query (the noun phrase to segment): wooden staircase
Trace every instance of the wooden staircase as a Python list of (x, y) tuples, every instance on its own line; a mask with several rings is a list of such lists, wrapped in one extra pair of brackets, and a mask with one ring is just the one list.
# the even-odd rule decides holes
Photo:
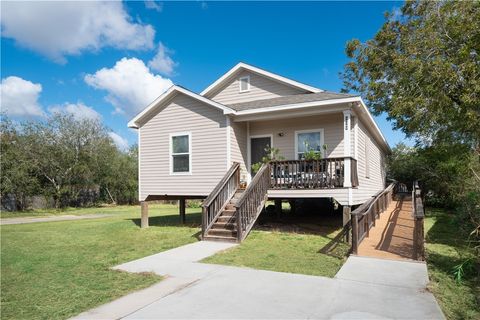
[(240, 197), (244, 191), (244, 189), (238, 189), (222, 211), (220, 215), (218, 216), (212, 226), (207, 232), (203, 240), (221, 241), (236, 242), (237, 240), (236, 210), (235, 205), (237, 201)]
[(204, 201), (202, 205), (202, 240), (209, 240), (220, 241), (241, 242), (248, 235), (264, 206), (267, 199), (267, 192), (271, 182), (270, 167), (268, 163), (262, 166), (245, 190), (240, 188), (240, 164), (235, 162), (211, 193)]

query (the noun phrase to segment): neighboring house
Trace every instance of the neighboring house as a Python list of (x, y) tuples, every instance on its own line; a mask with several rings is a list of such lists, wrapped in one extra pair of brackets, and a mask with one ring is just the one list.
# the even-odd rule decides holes
[[(265, 199), (333, 198), (344, 207), (344, 223), (348, 223), (350, 207), (361, 204), (385, 188), (385, 158), (390, 148), (360, 96), (325, 91), (278, 75), (244, 63), (239, 63), (199, 94), (174, 85), (129, 122), (129, 127), (138, 129), (139, 163), (139, 199), (142, 203), (143, 217), (147, 215), (147, 200), (180, 199), (180, 211), (184, 213), (185, 199), (204, 198), (203, 236), (216, 239), (229, 239), (233, 237), (241, 241), (249, 232), (264, 205)], [(268, 146), (278, 148), (285, 161), (273, 162), (261, 169), (252, 180), (251, 165), (260, 161)], [(321, 154), (323, 159), (310, 161), (302, 160), (307, 149)], [(241, 188), (246, 182), (248, 186), (245, 192)]]

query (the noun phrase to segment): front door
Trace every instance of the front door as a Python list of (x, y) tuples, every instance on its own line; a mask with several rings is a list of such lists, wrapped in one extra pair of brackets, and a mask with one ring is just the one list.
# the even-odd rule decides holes
[[(250, 146), (251, 150), (251, 165), (262, 161), (262, 158), (266, 156), (267, 154), (266, 148), (268, 150), (271, 146), (272, 142), (271, 141), (271, 137), (252, 137)], [(253, 172), (252, 174), (252, 178), (254, 176)]]

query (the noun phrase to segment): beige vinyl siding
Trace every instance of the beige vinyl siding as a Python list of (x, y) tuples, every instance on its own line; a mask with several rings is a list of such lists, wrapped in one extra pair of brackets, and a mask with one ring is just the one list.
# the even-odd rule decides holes
[[(257, 74), (252, 72), (244, 71), (234, 77), (231, 81), (226, 84), (213, 95), (209, 97), (210, 99), (226, 105), (231, 104), (266, 99), (303, 93), (307, 92), (287, 85)], [(250, 80), (250, 90), (246, 92), (239, 92), (239, 78), (249, 76)]]
[[(167, 106), (152, 118), (139, 130), (140, 160), (139, 176), (140, 186), (140, 200), (144, 200), (149, 195), (208, 195), (223, 176), (227, 169), (226, 140), (226, 118), (220, 110), (184, 95), (177, 95)], [(192, 160), (191, 175), (170, 175), (169, 140), (169, 135), (178, 132), (191, 132)]]
[(247, 161), (247, 127), (245, 122), (234, 122), (232, 119), (231, 124), (231, 161), (240, 163), (241, 167), (241, 179), (246, 181), (247, 175), (247, 169), (246, 171)]
[[(358, 135), (358, 160), (357, 158), (359, 184), (358, 188), (353, 189), (353, 204), (359, 204), (365, 202), (378, 192), (385, 188), (385, 180), (386, 176), (385, 171), (385, 154), (378, 144), (364, 125), (363, 122), (359, 121)], [(366, 157), (365, 150), (369, 153)], [(369, 177), (367, 178), (367, 170), (369, 173)]]
[[(291, 160), (295, 159), (295, 131), (311, 129), (324, 129), (324, 142), (327, 146), (327, 157), (343, 157), (344, 153), (343, 148), (343, 114), (339, 113), (326, 115), (319, 115), (290, 119), (284, 119), (250, 122), (250, 136), (272, 134), (273, 137), (272, 146), (280, 149), (280, 154), (287, 160)], [(281, 137), (277, 134), (281, 132), (285, 134)]]

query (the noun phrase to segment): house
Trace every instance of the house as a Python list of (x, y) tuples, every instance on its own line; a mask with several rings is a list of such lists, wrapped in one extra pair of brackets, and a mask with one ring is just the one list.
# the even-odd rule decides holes
[[(138, 129), (139, 165), (139, 199), (142, 205), (142, 225), (148, 225), (148, 200), (180, 199), (180, 213), (184, 217), (185, 199), (204, 199), (202, 235), (208, 239), (241, 241), (248, 233), (268, 199), (275, 199), (277, 206), (283, 200), (299, 198), (333, 198), (343, 207), (344, 223), (348, 223), (352, 206), (360, 205), (386, 187), (385, 159), (390, 149), (385, 139), (360, 96), (325, 91), (244, 63), (239, 63), (199, 94), (179, 86), (173, 86), (160, 96), (129, 122), (129, 127)], [(268, 147), (278, 148), (284, 160), (267, 163), (256, 173), (252, 172), (252, 164), (260, 162)], [(310, 159), (305, 159), (306, 151)]]

